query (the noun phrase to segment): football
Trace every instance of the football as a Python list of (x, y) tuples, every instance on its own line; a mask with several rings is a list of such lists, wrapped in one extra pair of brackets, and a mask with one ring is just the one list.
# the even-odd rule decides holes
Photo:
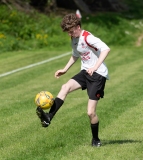
[(43, 109), (48, 109), (52, 107), (50, 106), (52, 106), (54, 102), (54, 98), (52, 94), (50, 92), (46, 91), (42, 91), (38, 93), (35, 98), (35, 102), (36, 106), (38, 106), (42, 108)]

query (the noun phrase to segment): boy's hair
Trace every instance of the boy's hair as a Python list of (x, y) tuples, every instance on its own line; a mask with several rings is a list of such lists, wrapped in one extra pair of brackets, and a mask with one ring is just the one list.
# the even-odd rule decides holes
[(79, 25), (81, 28), (81, 23), (80, 19), (76, 16), (77, 15), (72, 13), (70, 14), (69, 14), (65, 16), (64, 17), (61, 23), (61, 27), (64, 32), (67, 31), (71, 30), (70, 29)]

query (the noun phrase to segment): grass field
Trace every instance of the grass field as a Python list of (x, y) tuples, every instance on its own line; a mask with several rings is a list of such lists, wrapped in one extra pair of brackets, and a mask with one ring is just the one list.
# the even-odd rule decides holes
[[(106, 82), (105, 97), (99, 102), (97, 110), (100, 121), (100, 132), (99, 134), (103, 144), (101, 148), (95, 148), (91, 147), (91, 135), (88, 117), (86, 114), (87, 99), (86, 92), (79, 90), (68, 95), (68, 96), (64, 104), (57, 114), (48, 128), (42, 128), (40, 122), (35, 113), (36, 108), (34, 102), (35, 95), (42, 90), (49, 90), (55, 97), (60, 89), (61, 85), (67, 81), (72, 76), (80, 70), (80, 60), (70, 69), (68, 73), (63, 76), (59, 79), (54, 79), (54, 74), (56, 70), (61, 68), (65, 65), (69, 58), (68, 56), (28, 69), (0, 78), (0, 93), (1, 91), (0, 102), (0, 160), (91, 160), (95, 159), (100, 160), (143, 160), (143, 75), (143, 47), (126, 47), (128, 48), (122, 47), (111, 47), (111, 51), (106, 61), (110, 75), (110, 80)], [(62, 54), (64, 52), (51, 52), (44, 50), (33, 52), (20, 52), (0, 54), (0, 74), (22, 67)]]

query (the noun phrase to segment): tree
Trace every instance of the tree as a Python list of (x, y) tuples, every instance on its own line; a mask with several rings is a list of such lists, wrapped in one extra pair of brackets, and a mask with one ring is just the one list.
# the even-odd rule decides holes
[(126, 10), (127, 8), (127, 6), (120, 0), (56, 0), (57, 2), (57, 6), (60, 7), (66, 8), (69, 9), (79, 9), (84, 12), (86, 13), (90, 13), (96, 11), (119, 11)]
[(42, 11), (43, 11), (46, 6), (47, 6), (48, 2), (48, 0), (30, 0), (30, 5)]

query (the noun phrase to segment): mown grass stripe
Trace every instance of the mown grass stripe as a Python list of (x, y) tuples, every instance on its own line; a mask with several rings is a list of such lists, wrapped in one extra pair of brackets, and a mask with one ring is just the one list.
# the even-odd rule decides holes
[(54, 57), (48, 59), (40, 62), (36, 63), (23, 67), (10, 71), (2, 74), (0, 74), (0, 77), (3, 77), (17, 72), (27, 69), (40, 65), (45, 63), (50, 62), (57, 59), (61, 58), (70, 54), (71, 54), (71, 52), (67, 52), (67, 53)]

